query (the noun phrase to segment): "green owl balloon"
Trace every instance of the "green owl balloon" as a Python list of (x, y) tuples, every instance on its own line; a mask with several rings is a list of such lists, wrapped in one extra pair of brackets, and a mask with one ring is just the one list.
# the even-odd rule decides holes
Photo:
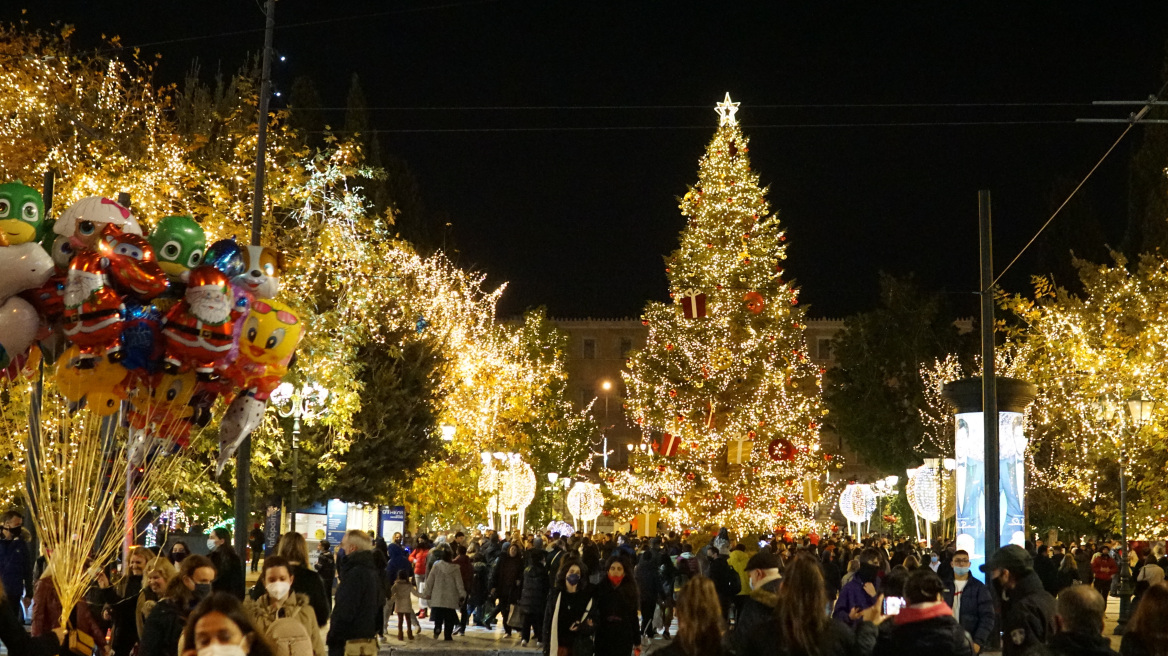
[(179, 281), (188, 272), (201, 263), (206, 245), (206, 236), (201, 226), (191, 216), (168, 216), (161, 219), (158, 225), (150, 235), (149, 241), (154, 249), (156, 258), (160, 266), (172, 281)]
[(45, 211), (43, 199), (40, 192), (17, 181), (0, 184), (0, 238), (12, 245), (20, 244), (39, 240), (43, 230)]

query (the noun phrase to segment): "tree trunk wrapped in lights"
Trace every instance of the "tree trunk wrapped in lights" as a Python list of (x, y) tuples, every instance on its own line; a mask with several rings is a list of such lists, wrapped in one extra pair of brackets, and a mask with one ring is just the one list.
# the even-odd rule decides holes
[[(804, 338), (804, 311), (797, 306), (798, 291), (784, 276), (786, 237), (750, 165), (748, 143), (734, 117), (736, 106), (728, 98), (718, 105), (721, 123), (700, 162), (699, 181), (681, 198), (680, 209), (689, 219), (678, 248), (665, 260), (673, 304), (648, 303), (642, 318), (649, 330), (646, 347), (631, 358), (626, 378), (628, 411), (653, 449), (631, 451), (628, 471), (606, 471), (604, 476), (614, 495), (640, 510), (655, 510), (669, 526), (727, 526), (741, 531), (808, 530), (816, 527), (818, 498), (808, 498), (803, 481), (822, 482), (833, 457), (820, 448), (819, 430), (826, 411), (821, 402), (821, 369), (809, 359)], [(700, 313), (692, 307), (696, 296), (704, 295)], [(675, 455), (665, 442), (680, 437)], [(812, 497), (823, 491), (811, 485)]]

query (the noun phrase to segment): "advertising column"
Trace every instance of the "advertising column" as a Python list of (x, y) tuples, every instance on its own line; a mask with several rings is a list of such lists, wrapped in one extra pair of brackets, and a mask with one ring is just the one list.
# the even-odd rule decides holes
[(956, 547), (969, 553), (972, 573), (984, 582), (985, 576), (979, 568), (985, 561), (985, 508), (987, 494), (996, 495), (999, 506), (1001, 546), (1012, 543), (1023, 547), (1026, 539), (1025, 490), (1025, 455), (1028, 444), (1024, 431), (1024, 409), (1036, 397), (1036, 388), (1028, 382), (998, 376), (998, 450), (999, 474), (997, 481), (986, 481), (985, 474), (984, 420), (981, 401), (981, 378), (968, 378), (944, 384), (942, 395), (955, 409), (956, 511)]

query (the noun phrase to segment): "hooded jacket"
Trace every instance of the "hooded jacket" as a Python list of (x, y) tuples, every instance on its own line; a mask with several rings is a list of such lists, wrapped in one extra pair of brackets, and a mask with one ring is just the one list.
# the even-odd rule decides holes
[(316, 613), (308, 596), (301, 593), (290, 592), (287, 598), (276, 607), (271, 606), (271, 597), (266, 593), (258, 599), (247, 598), (244, 602), (243, 607), (246, 614), (251, 620), (260, 634), (267, 635), (269, 629), (278, 619), (285, 618), (293, 619), (305, 628), (313, 647), (314, 656), (326, 656), (326, 648), (317, 620)]
[(362, 550), (348, 555), (340, 564), (340, 580), (335, 597), (329, 633), (325, 642), (329, 645), (343, 645), (346, 641), (354, 639), (370, 639), (376, 637), (381, 626), (380, 617), (385, 601), (384, 592), (372, 551)]

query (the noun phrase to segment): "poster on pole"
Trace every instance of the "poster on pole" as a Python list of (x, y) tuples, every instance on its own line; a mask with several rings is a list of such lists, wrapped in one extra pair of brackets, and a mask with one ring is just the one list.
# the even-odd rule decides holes
[(330, 543), (339, 546), (347, 529), (348, 508), (345, 502), (336, 499), (332, 499), (327, 502), (327, 521), (326, 536)]
[(379, 525), (381, 537), (388, 542), (391, 542), (395, 533), (405, 533), (405, 506), (379, 506)]
[[(984, 581), (987, 577), (979, 569), (984, 562), (986, 484), (985, 477), (983, 412), (969, 412), (956, 414), (955, 454), (956, 464), (956, 547), (970, 554), (971, 574)], [(1023, 414), (1018, 412), (999, 412), (999, 482), (1000, 531), (1002, 546), (1010, 543), (1025, 546), (1024, 458), (1028, 442), (1024, 432)]]

